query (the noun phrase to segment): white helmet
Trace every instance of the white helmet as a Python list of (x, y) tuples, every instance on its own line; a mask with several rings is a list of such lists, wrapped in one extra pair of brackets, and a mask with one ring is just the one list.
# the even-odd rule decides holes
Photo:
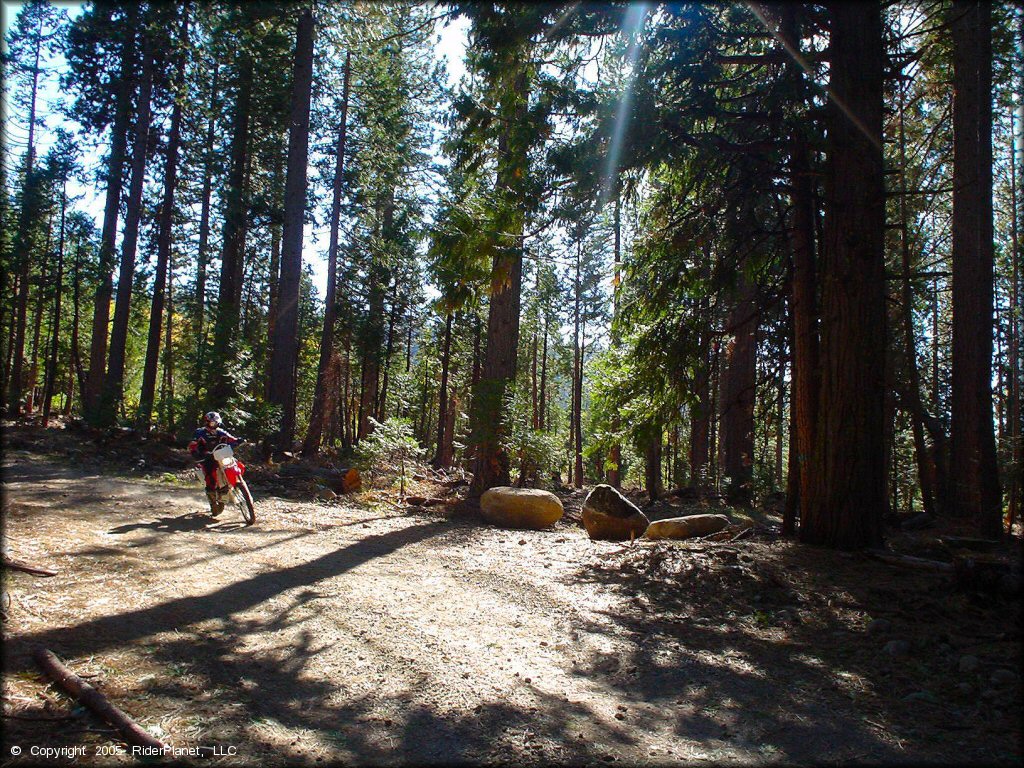
[(222, 423), (221, 417), (219, 413), (214, 411), (210, 411), (205, 414), (204, 418), (207, 423), (212, 421), (219, 427)]

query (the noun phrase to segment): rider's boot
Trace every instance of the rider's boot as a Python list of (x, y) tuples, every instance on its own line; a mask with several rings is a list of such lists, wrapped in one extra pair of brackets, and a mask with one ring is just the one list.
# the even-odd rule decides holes
[(215, 517), (223, 511), (223, 504), (220, 500), (217, 490), (213, 489), (209, 489), (206, 491), (210, 507), (210, 514)]

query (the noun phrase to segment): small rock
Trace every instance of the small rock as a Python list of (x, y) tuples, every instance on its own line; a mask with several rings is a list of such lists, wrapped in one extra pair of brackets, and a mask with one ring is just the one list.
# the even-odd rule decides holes
[(620, 721), (625, 719), (625, 713), (624, 713), (620, 711), (615, 713), (615, 718)]
[(905, 640), (892, 640), (883, 647), (883, 651), (894, 658), (904, 658), (910, 655), (911, 647), (909, 642)]
[(882, 618), (874, 619), (867, 625), (866, 632), (870, 635), (876, 635), (888, 633), (892, 629), (892, 625), (889, 620)]
[(525, 539), (521, 539), (518, 541), (518, 545), (524, 545), (527, 543)]
[(958, 668), (961, 673), (968, 674), (977, 670), (980, 664), (979, 660), (975, 656), (969, 655), (964, 655), (959, 659)]
[(329, 488), (323, 488), (318, 490), (315, 497), (317, 500), (328, 501), (334, 500), (338, 497), (336, 493)]
[(991, 684), (997, 688), (1008, 687), (1016, 682), (1017, 676), (1013, 671), (1006, 669), (997, 669), (992, 674), (990, 680)]

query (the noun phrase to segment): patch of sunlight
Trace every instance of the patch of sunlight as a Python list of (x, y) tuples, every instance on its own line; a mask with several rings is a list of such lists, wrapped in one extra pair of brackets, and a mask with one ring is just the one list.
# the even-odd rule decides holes
[(818, 657), (808, 654), (794, 654), (794, 660), (812, 667), (820, 669), (826, 668), (826, 664)]

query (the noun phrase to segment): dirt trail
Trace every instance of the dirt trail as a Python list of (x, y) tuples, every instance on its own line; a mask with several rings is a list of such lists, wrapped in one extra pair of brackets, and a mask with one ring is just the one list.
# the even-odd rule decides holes
[[(545, 532), (508, 531), (376, 505), (320, 505), (257, 496), (257, 525), (247, 528), (230, 508), (216, 521), (198, 513), (206, 506), (200, 488), (105, 476), (98, 472), (13, 453), (4, 460), (6, 552), (11, 556), (62, 572), (49, 580), (12, 572), (3, 578), (11, 599), (5, 629), (5, 707), (20, 716), (6, 721), (4, 758), (19, 743), (29, 763), (28, 746), (88, 746), (82, 764), (128, 761), (127, 756), (99, 757), (96, 749), (118, 743), (88, 714), (50, 723), (29, 719), (67, 713), (69, 706), (37, 677), (27, 653), (35, 643), (48, 647), (149, 729), (176, 747), (215, 746), (214, 764), (351, 762), (356, 764), (522, 762), (543, 764), (621, 761), (626, 764), (946, 761), (954, 744), (970, 760), (1012, 760), (1014, 746), (1004, 738), (961, 733), (937, 743), (915, 715), (878, 723), (876, 709), (835, 681), (837, 657), (822, 658), (808, 641), (743, 631), (735, 612), (704, 616), (657, 609), (622, 576), (623, 546), (590, 542), (581, 530), (567, 525)], [(710, 581), (693, 585), (695, 591), (721, 588)]]

